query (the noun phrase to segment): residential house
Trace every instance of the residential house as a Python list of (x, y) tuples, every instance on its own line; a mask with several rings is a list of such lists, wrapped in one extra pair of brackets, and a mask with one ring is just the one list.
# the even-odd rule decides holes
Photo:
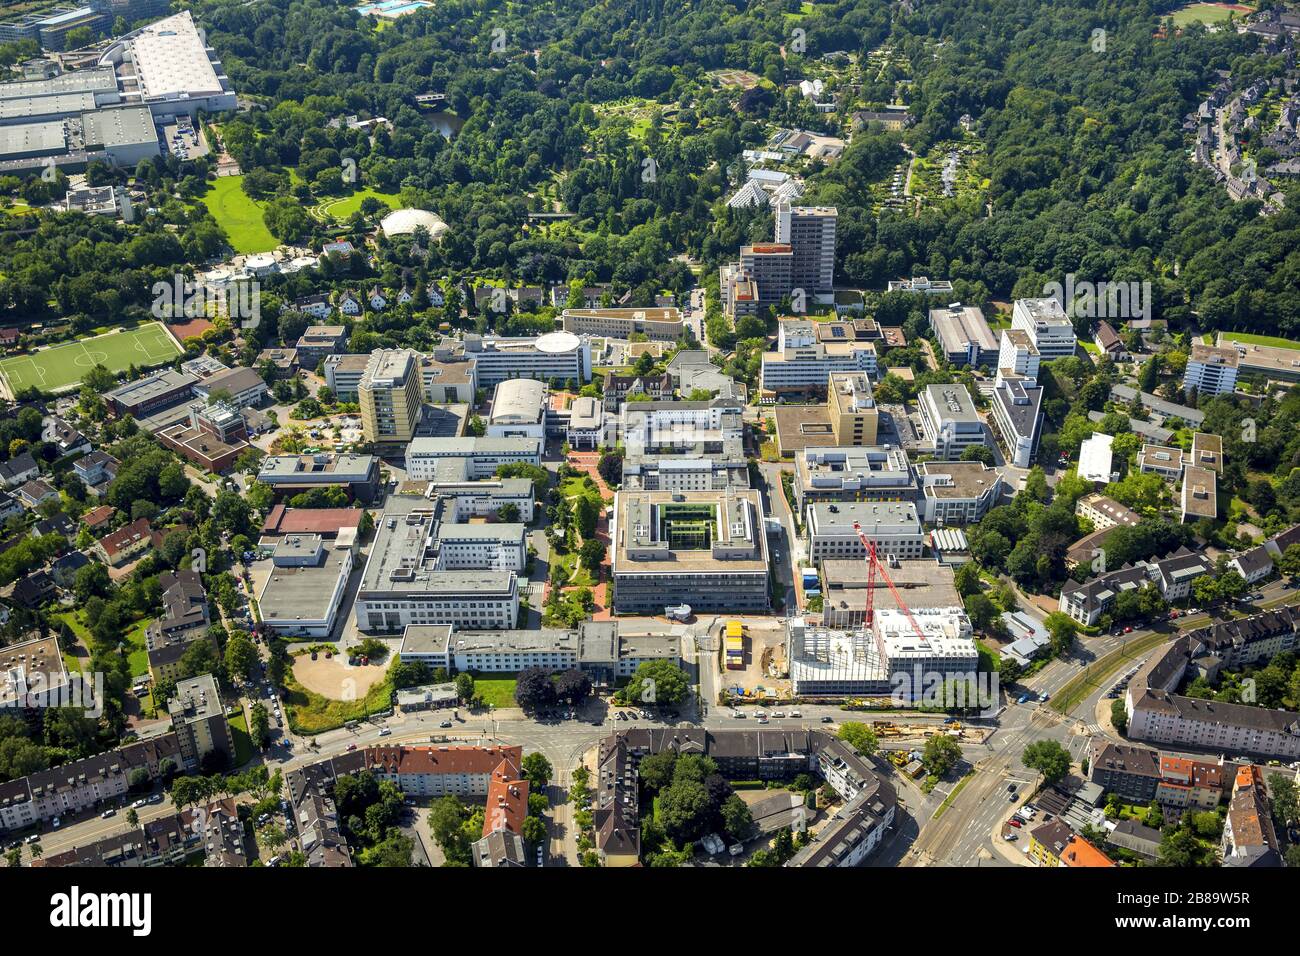
[(140, 518), (99, 539), (93, 547), (94, 551), (106, 564), (115, 567), (125, 564), (142, 554), (151, 547), (150, 522), (145, 518)]
[(0, 462), (0, 479), (6, 489), (13, 489), (37, 477), (40, 473), (38, 465), (30, 452), (24, 451), (4, 462)]

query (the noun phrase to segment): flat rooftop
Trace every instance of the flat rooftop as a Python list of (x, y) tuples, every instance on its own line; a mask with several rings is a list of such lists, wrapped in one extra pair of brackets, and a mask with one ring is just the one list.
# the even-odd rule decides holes
[(725, 491), (623, 491), (615, 495), (614, 564), (617, 573), (679, 573), (685, 571), (718, 572), (767, 571), (764, 517), (758, 491), (736, 489)]
[(999, 484), (1000, 478), (997, 470), (977, 461), (965, 462), (929, 461), (920, 463), (917, 467), (924, 494), (931, 498), (961, 500), (978, 498)]
[[(259, 598), (259, 606), (262, 618), (268, 625), (291, 625), (299, 621), (317, 621), (327, 618), (334, 594), (341, 586), (340, 580), (346, 573), (349, 555), (345, 549), (325, 548), (323, 561), (318, 565), (296, 566), (275, 566)], [(314, 537), (316, 545), (320, 543), (320, 536), (303, 536), (303, 540)], [(305, 551), (305, 545), (293, 549), (295, 554)], [(277, 557), (285, 544), (277, 545)]]
[(169, 99), (181, 96), (222, 92), (223, 88), (189, 11), (184, 11), (149, 25), (128, 41), (139, 89), (149, 99)]

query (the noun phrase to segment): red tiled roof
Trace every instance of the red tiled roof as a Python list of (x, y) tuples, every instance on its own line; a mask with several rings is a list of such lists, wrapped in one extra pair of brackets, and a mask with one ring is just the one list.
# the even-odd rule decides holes
[(105, 553), (110, 557), (139, 542), (140, 539), (150, 537), (150, 525), (148, 519), (141, 518), (101, 538), (99, 542)]
[(491, 774), (505, 764), (517, 775), (522, 757), (522, 747), (514, 746), (488, 748), (452, 746), (409, 747), (398, 745), (368, 747), (365, 752), (366, 766), (387, 773), (410, 774)]
[(111, 505), (103, 505), (86, 512), (81, 519), (88, 527), (93, 528), (111, 519), (117, 510)]
[(1081, 836), (1073, 835), (1059, 858), (1064, 866), (1071, 867), (1114, 867), (1114, 863), (1092, 844)]
[(358, 528), (363, 510), (356, 508), (286, 508), (283, 504), (274, 506), (266, 518), (262, 530), (263, 534), (335, 534), (343, 528)]
[(504, 829), (517, 834), (521, 832), (522, 823), (527, 816), (529, 785), (526, 780), (518, 779), (518, 768), (505, 759), (492, 773), (487, 797), (483, 836)]

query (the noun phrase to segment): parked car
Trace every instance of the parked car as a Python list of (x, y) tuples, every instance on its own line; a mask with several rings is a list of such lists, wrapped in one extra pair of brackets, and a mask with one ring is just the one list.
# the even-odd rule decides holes
[(115, 816), (117, 812), (115, 808), (108, 808), (102, 812), (101, 817), (103, 819), (107, 819), (111, 818)]
[(1009, 825), (1013, 827), (1018, 829), (1022, 827), (1022, 822), (1018, 819), (1013, 818), (1009, 821)]

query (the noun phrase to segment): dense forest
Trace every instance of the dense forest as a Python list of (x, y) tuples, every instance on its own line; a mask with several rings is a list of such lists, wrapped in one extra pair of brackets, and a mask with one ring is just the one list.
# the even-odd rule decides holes
[[(1258, 55), (1256, 37), (1192, 26), (1164, 38), (1154, 34), (1161, 7), (1146, 1), (928, 0), (903, 6), (878, 0), (820, 3), (801, 14), (798, 0), (755, 2), (620, 0), (527, 4), (449, 2), (376, 29), (346, 6), (325, 0), (202, 1), (192, 5), (238, 92), (261, 108), (218, 119), (225, 144), (244, 169), (248, 192), (284, 207), (284, 228), (296, 238), (322, 238), (301, 208), (341, 188), (337, 171), (345, 158), (357, 161), (361, 182), (436, 211), (452, 228), (421, 265), (429, 274), (476, 274), (532, 282), (593, 278), (645, 296), (690, 284), (681, 253), (713, 266), (735, 255), (736, 243), (768, 233), (769, 217), (727, 210), (723, 201), (744, 177), (743, 150), (761, 147), (777, 124), (843, 133), (851, 110), (880, 103), (886, 93), (870, 76), (830, 114), (814, 114), (793, 87), (824, 53), (842, 50), (863, 56), (886, 43), (905, 60), (911, 81), (903, 88), (917, 123), (904, 133), (861, 132), (837, 163), (807, 169), (808, 200), (840, 207), (838, 282), (872, 288), (913, 273), (953, 278), (971, 301), (1034, 293), (1068, 273), (1100, 280), (1152, 280), (1156, 316), (1204, 327), (1289, 331), (1300, 328), (1300, 229), (1294, 209), (1263, 218), (1256, 202), (1235, 203), (1191, 162), (1182, 120), (1223, 69), (1247, 79), (1281, 76), (1284, 60)], [(45, 215), (36, 231), (10, 234), (0, 246), (0, 307), (19, 316), (40, 312), (47, 298), (61, 314), (117, 318), (142, 303), (149, 272), (212, 256), (221, 236), (200, 203), (205, 167), (180, 169), (170, 157), (135, 171), (157, 187), (159, 213), (138, 229)], [(987, 148), (986, 190), (912, 213), (874, 211), (867, 192), (899, 160), (904, 145), (916, 152), (953, 135), (964, 113)], [(463, 126), (448, 140), (415, 105), (415, 94), (439, 93)], [(609, 120), (608, 107), (631, 97), (656, 105), (644, 130)], [(747, 91), (710, 81), (716, 68), (749, 70), (762, 81)], [(390, 120), (375, 133), (326, 124), (343, 113)], [(577, 214), (545, 229), (528, 223), (527, 213), (553, 209)], [(49, 183), (0, 183), (14, 194), (48, 191)], [(802, 54), (791, 48), (792, 23), (802, 30)], [(1097, 29), (1107, 31), (1104, 52), (1091, 49)]]

